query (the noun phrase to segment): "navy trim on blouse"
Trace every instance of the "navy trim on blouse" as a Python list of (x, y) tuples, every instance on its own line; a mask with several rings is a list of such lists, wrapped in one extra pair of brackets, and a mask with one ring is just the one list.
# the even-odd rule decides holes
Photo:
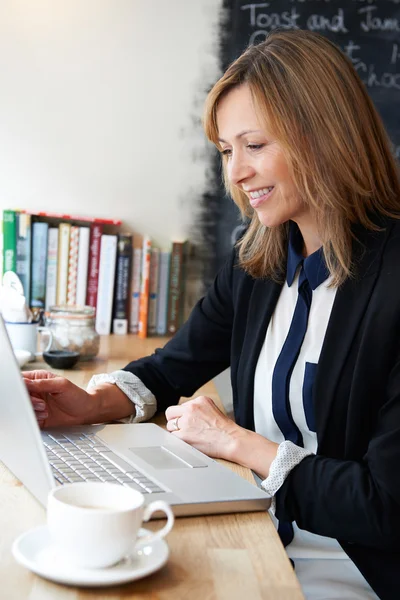
[(305, 258), (302, 253), (304, 244), (302, 235), (296, 223), (291, 220), (289, 230), (288, 258), (287, 261), (287, 275), (286, 279), (289, 287), (293, 284), (298, 267), (303, 264), (305, 275), (309, 282), (311, 289), (314, 290), (329, 277), (330, 274), (326, 265), (323, 252), (322, 247), (307, 257)]

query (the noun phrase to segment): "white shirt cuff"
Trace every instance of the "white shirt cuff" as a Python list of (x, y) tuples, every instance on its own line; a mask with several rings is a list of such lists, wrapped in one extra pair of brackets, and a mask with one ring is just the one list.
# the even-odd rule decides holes
[(312, 452), (296, 445), (290, 441), (284, 441), (279, 445), (276, 457), (271, 464), (268, 477), (261, 482), (261, 487), (272, 497), (272, 501), (270, 510), (275, 514), (275, 495), (282, 485), (292, 469), (296, 466), (306, 457), (313, 454)]
[(155, 397), (137, 376), (130, 372), (122, 370), (118, 370), (108, 374), (97, 374), (92, 377), (87, 387), (88, 390), (100, 384), (107, 383), (115, 384), (135, 405), (136, 409), (136, 414), (119, 420), (123, 423), (137, 423), (148, 420), (156, 413), (157, 407), (157, 403)]

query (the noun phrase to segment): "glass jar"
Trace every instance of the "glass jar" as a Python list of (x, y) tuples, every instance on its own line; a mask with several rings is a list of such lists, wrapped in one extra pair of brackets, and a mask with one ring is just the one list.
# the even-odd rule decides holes
[(96, 356), (99, 350), (100, 338), (95, 329), (95, 308), (88, 306), (74, 306), (60, 305), (58, 306), (51, 306), (49, 311), (46, 315), (46, 325), (52, 333), (53, 337), (52, 349), (66, 350), (80, 352), (80, 360), (87, 360)]

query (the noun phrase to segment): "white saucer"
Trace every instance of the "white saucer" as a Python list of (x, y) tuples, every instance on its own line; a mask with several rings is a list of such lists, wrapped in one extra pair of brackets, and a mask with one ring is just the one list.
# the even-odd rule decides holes
[[(55, 582), (67, 585), (97, 587), (121, 584), (144, 577), (161, 568), (167, 561), (169, 554), (168, 544), (163, 540), (158, 540), (153, 543), (138, 549), (134, 549), (132, 555), (112, 567), (101, 569), (82, 569), (67, 563), (59, 549), (53, 544), (46, 525), (28, 531), (20, 536), (13, 542), (12, 553), (18, 562), (38, 575)], [(150, 533), (145, 529), (140, 529), (139, 536)]]

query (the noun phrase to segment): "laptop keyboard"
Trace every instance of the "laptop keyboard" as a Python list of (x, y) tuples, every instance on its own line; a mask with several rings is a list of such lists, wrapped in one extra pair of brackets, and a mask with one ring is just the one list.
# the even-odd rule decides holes
[(97, 481), (118, 483), (136, 490), (144, 494), (153, 494), (165, 492), (160, 486), (113, 452), (94, 434), (87, 435), (83, 434), (47, 434), (53, 442), (44, 442), (45, 450), (55, 478), (60, 484), (85, 481)]

